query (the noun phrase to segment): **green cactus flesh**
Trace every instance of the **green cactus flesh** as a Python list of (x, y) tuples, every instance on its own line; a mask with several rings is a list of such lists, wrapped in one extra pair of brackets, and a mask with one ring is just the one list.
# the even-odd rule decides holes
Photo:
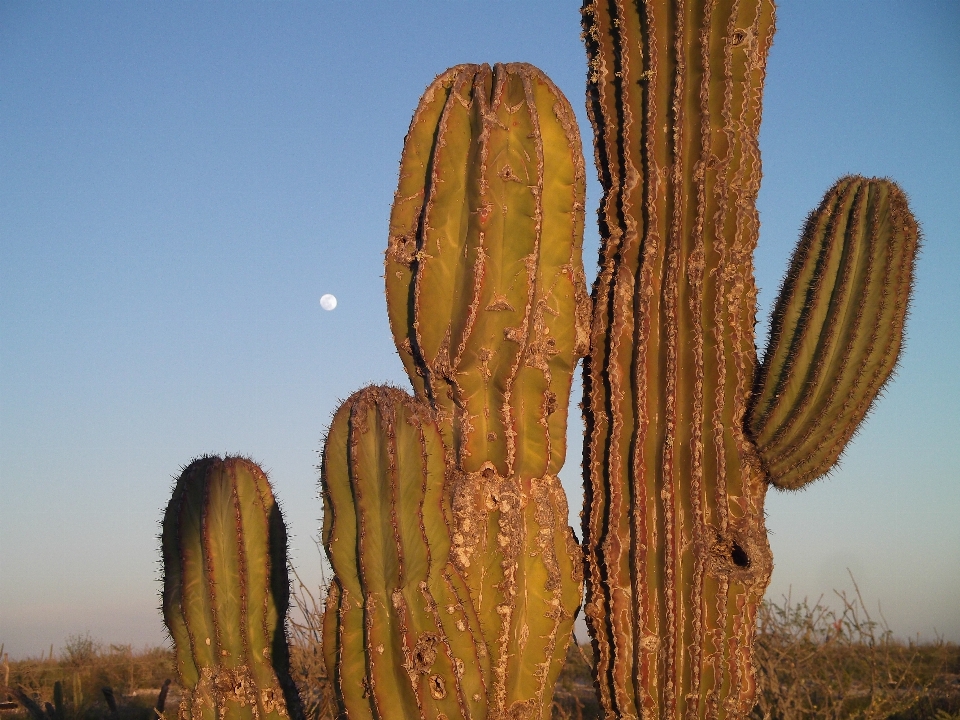
[(566, 455), (566, 416), (573, 371), (588, 345), (589, 306), (581, 260), (585, 182), (580, 142), (573, 112), (557, 88), (537, 69), (526, 64), (456, 66), (435, 79), (423, 96), (406, 138), (391, 221), (385, 271), (389, 317), (397, 347), (418, 396), (435, 410), (448, 454), (448, 473), (453, 511), (452, 558), (467, 582), (491, 658), (490, 714), (535, 717), (549, 712), (553, 686), (563, 662), (582, 585), (580, 551), (567, 524), (567, 503), (557, 475)]
[(289, 672), (284, 621), (289, 599), (285, 528), (266, 476), (256, 464), (243, 458), (203, 457), (192, 462), (179, 477), (163, 520), (162, 541), (164, 575), (163, 604), (164, 620), (175, 644), (177, 669), (185, 692), (178, 715), (183, 720), (236, 720), (299, 717), (299, 704)]
[(397, 389), (371, 386), (351, 396), (335, 415), (324, 448), (321, 480), (324, 505), (323, 543), (336, 575), (327, 603), (324, 628), (325, 661), (342, 709), (351, 718), (485, 718), (490, 664), (466, 586), (450, 559), (450, 508), (444, 493), (444, 448), (430, 409)]
[(766, 59), (775, 27), (772, 0), (628, 3), (623, 0), (587, 0), (582, 11), (588, 58), (588, 109), (594, 126), (595, 152), (604, 193), (599, 214), (602, 241), (590, 349), (585, 372), (585, 547), (587, 554), (587, 617), (596, 652), (596, 679), (606, 717), (712, 718), (745, 716), (752, 708), (755, 688), (751, 659), (756, 611), (773, 570), (762, 510), (768, 482), (794, 488), (827, 471), (862, 418), (897, 358), (909, 290), (917, 230), (900, 192), (890, 183), (852, 178), (840, 181), (811, 218), (778, 302), (766, 364), (758, 373), (753, 333), (757, 293), (751, 263), (760, 225), (755, 205), (761, 174), (758, 135)]
[(834, 465), (895, 366), (901, 345), (919, 233), (903, 192), (891, 181), (848, 176), (837, 183), (827, 194), (818, 210), (810, 216), (792, 261), (772, 319), (771, 334), (747, 423), (772, 483), (781, 488), (796, 489), (824, 474)]

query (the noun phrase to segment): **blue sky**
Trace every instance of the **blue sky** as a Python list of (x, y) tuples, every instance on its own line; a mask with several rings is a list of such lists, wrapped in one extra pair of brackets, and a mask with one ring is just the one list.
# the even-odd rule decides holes
[[(0, 637), (12, 658), (38, 654), (78, 633), (137, 646), (159, 643), (157, 523), (178, 469), (200, 453), (247, 453), (271, 472), (292, 536), (292, 558), (306, 581), (319, 583), (317, 451), (337, 401), (368, 382), (407, 384), (388, 329), (381, 277), (388, 214), (404, 135), (420, 94), (435, 74), (458, 62), (531, 61), (564, 90), (578, 114), (589, 158), (591, 137), (583, 108), (584, 59), (575, 1), (470, 2), (447, 0), (385, 3), (2, 3), (0, 7)], [(764, 320), (803, 220), (835, 178), (850, 172), (893, 177), (907, 190), (925, 235), (905, 353), (897, 377), (848, 451), (839, 470), (799, 494), (770, 493), (767, 518), (776, 565), (770, 595), (817, 596), (851, 588), (845, 569), (852, 569), (872, 611), (878, 606), (897, 634), (960, 639), (960, 473), (953, 456), (960, 443), (960, 106), (960, 10), (952, 0), (783, 0), (769, 66), (761, 142), (765, 172), (759, 203), (763, 225), (756, 260)], [(581, 496), (576, 444), (562, 475), (576, 516)], [(598, 237), (590, 222), (584, 264), (594, 273)], [(338, 296), (337, 310), (325, 313), (318, 303), (324, 292)], [(600, 191), (592, 173), (588, 199), (593, 213)]]

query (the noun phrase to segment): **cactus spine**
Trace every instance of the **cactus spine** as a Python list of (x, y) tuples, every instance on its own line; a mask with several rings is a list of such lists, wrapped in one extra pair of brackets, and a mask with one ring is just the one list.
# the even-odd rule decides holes
[(761, 176), (758, 136), (765, 65), (774, 30), (773, 0), (651, 1), (587, 0), (582, 11), (588, 59), (587, 107), (594, 127), (595, 154), (604, 194), (599, 214), (602, 247), (596, 283), (591, 345), (585, 371), (585, 545), (588, 565), (586, 613), (596, 653), (596, 679), (607, 718), (743, 717), (752, 708), (755, 686), (751, 662), (755, 613), (773, 571), (762, 511), (768, 482), (795, 488), (830, 469), (897, 359), (918, 233), (901, 194), (889, 181), (841, 180), (812, 217), (780, 297), (765, 366), (757, 374), (753, 332), (756, 296), (752, 260), (760, 226), (755, 204)]
[(323, 542), (336, 574), (328, 600), (323, 642), (329, 676), (333, 678), (342, 707), (350, 718), (418, 717), (486, 718), (486, 686), (489, 682), (489, 663), (465, 583), (450, 561), (450, 505), (444, 493), (445, 464), (442, 440), (428, 408), (397, 389), (371, 386), (349, 397), (335, 416), (325, 445), (322, 468), (324, 509)]
[(557, 88), (538, 69), (525, 64), (457, 66), (438, 77), (423, 96), (406, 139), (391, 220), (385, 275), (390, 323), (399, 352), (418, 397), (435, 410), (447, 451), (448, 484), (453, 511), (452, 560), (467, 582), (491, 662), (490, 713), (491, 717), (545, 717), (564, 657), (582, 587), (581, 555), (567, 523), (567, 502), (557, 475), (566, 455), (566, 410), (575, 366), (588, 347), (589, 306), (581, 260), (585, 182), (579, 137), (571, 108)]
[(163, 615), (176, 649), (177, 670), (186, 693), (179, 710), (181, 720), (227, 720), (297, 718), (300, 714), (296, 690), (288, 671), (288, 653), (284, 624), (289, 595), (285, 527), (265, 473), (253, 462), (239, 457), (202, 457), (192, 462), (179, 477), (164, 516), (161, 541), (163, 556)]

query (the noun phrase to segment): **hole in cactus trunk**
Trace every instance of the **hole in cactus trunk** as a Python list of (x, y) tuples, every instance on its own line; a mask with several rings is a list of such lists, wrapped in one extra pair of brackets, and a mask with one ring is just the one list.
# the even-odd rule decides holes
[(731, 556), (735, 565), (741, 568), (746, 568), (750, 567), (750, 560), (745, 550), (735, 541), (733, 544)]

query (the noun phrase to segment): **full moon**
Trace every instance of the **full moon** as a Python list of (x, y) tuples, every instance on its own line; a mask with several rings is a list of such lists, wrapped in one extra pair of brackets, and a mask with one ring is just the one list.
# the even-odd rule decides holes
[(331, 294), (324, 294), (320, 299), (320, 304), (323, 309), (327, 311), (331, 311), (335, 309), (337, 305), (337, 300), (335, 296)]

